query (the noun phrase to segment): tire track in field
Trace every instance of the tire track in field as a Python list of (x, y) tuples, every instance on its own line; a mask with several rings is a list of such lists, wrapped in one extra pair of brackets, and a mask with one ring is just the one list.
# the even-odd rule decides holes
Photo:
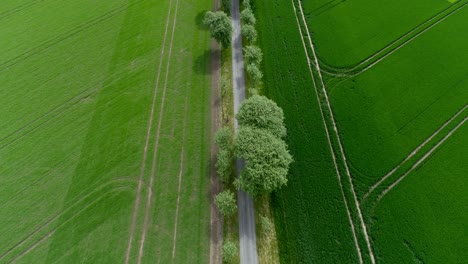
[(326, 133), (327, 139), (329, 146), (335, 169), (340, 187), (340, 189), (346, 210), (353, 237), (355, 247), (358, 254), (360, 264), (363, 264), (363, 259), (361, 249), (358, 242), (354, 223), (344, 191), (341, 178), (341, 175), (339, 171), (334, 151), (332, 145), (330, 135), (327, 124), (325, 120), (325, 116), (324, 111), (321, 104), (317, 87), (313, 73), (311, 65), (312, 65), (305, 42), (303, 36), (304, 36), (301, 28), (299, 20), (297, 16), (297, 11), (293, 0), (291, 0), (296, 20), (306, 56), (307, 61), (314, 88), (320, 111), (322, 119)]
[[(135, 230), (136, 221), (140, 203), (141, 195), (141, 191), (146, 164), (148, 148), (152, 129), (155, 109), (157, 94), (164, 55), (165, 45), (166, 47), (167, 34), (169, 26), (171, 9), (172, 9), (172, 0), (170, 0), (167, 14), (165, 24), (165, 29), (163, 39), (163, 43), (161, 47), (159, 64), (157, 72), (156, 83), (153, 91), (153, 95), (151, 107), (146, 136), (143, 154), (141, 166), (140, 165), (139, 182), (136, 192), (136, 197), (134, 207), (132, 213), (132, 220), (130, 228), (130, 232), (126, 251), (125, 258), (125, 264), (128, 264), (132, 246)], [(151, 183), (148, 188), (151, 188), (152, 183)]]
[(159, 114), (158, 124), (155, 139), (155, 143), (153, 152), (153, 156), (150, 179), (147, 190), (147, 198), (145, 210), (144, 220), (142, 232), (141, 237), (139, 242), (140, 244), (138, 254), (137, 263), (141, 264), (141, 260), (143, 255), (145, 240), (148, 227), (149, 216), (149, 212), (151, 205), (152, 192), (156, 166), (157, 156), (159, 148), (159, 139), (164, 109), (168, 78), (170, 66), (172, 52), (173, 42), (174, 38), (178, 12), (179, 0), (176, 0), (175, 7), (175, 11), (172, 26), (171, 38), (169, 46), (168, 57), (168, 62), (166, 66), (166, 71), (163, 92), (161, 100), (161, 104)]
[[(120, 177), (100, 185), (96, 187), (87, 194), (80, 198), (76, 201), (71, 204), (61, 211), (56, 214), (48, 220), (34, 229), (31, 233), (16, 243), (6, 251), (0, 255), (0, 260), (4, 259), (7, 256), (14, 250), (20, 247), (29, 241), (34, 236), (49, 226), (54, 222), (67, 213), (72, 211), (73, 209), (92, 196), (107, 187), (110, 186), (111, 188), (98, 196), (99, 197), (108, 193), (117, 188), (124, 187), (128, 185), (120, 186), (112, 186), (112, 184), (123, 182), (135, 182), (129, 177)], [(73, 217), (76, 213), (70, 216)]]
[(41, 2), (43, 2), (46, 0), (34, 0), (30, 2), (13, 8), (4, 12), (0, 13), (0, 20), (15, 14), (22, 11), (23, 10), (33, 6)]
[(416, 154), (417, 154), (420, 149), (422, 148), (430, 141), (436, 136), (438, 135), (441, 130), (442, 130), (448, 125), (468, 107), (468, 104), (467, 104), (448, 120), (431, 135), (418, 146), (402, 161), (396, 166), (392, 169), (375, 184), (373, 185), (363, 197), (363, 201), (364, 200), (380, 185), (388, 178), (396, 172), (399, 168)]
[(184, 146), (186, 135), (187, 116), (188, 108), (188, 101), (187, 96), (186, 94), (185, 100), (184, 115), (184, 119), (182, 137), (181, 151), (180, 156), (180, 165), (178, 177), (178, 186), (177, 197), (176, 208), (174, 226), (173, 240), (172, 255), (172, 263), (174, 263), (177, 237), (178, 214), (179, 212), (180, 196), (182, 179), (184, 159)]
[(379, 203), (381, 199), (407, 176), (423, 162), (436, 150), (449, 138), (468, 120), (468, 117), (466, 117), (442, 139), (432, 148), (420, 159), (405, 173), (401, 176), (381, 193), (378, 197), (374, 205), (374, 206)]
[[(326, 66), (327, 70), (321, 69), (322, 72), (332, 76), (341, 77), (354, 77), (363, 73), (373, 67), (377, 64), (383, 60), (408, 44), (423, 34), (437, 25), (466, 7), (467, 3), (466, 3), (446, 14), (438, 20), (428, 26), (421, 31), (416, 34), (389, 51), (375, 61), (354, 73), (350, 73), (372, 60), (388, 49), (392, 47), (392, 45), (409, 35), (410, 35), (419, 29), (419, 28), (433, 20), (446, 10), (445, 10), (433, 17), (426, 21), (422, 24), (395, 40), (391, 43), (373, 55), (369, 57), (365, 60), (351, 68), (347, 69), (341, 69), (330, 66)], [(334, 70), (337, 72), (332, 72), (329, 70)]]
[(325, 102), (327, 106), (330, 116), (330, 120), (333, 126), (339, 147), (341, 156), (346, 170), (346, 173), (350, 182), (351, 191), (361, 225), (364, 235), (371, 260), (372, 264), (375, 264), (375, 259), (373, 251), (367, 229), (367, 227), (362, 214), (359, 201), (358, 201), (351, 175), (349, 169), (346, 158), (339, 134), (339, 132), (334, 119), (334, 115), (329, 101), (326, 89), (321, 72), (320, 67), (318, 60), (308, 27), (306, 23), (305, 17), (303, 12), (302, 7), (301, 1), (298, 1), (299, 7), (303, 22), (304, 22), (307, 35), (314, 59), (316, 64), (315, 67), (317, 71), (322, 87), (323, 93), (325, 98)]
[(9, 263), (14, 263), (31, 251), (35, 248), (40, 244), (49, 238), (58, 230), (62, 228), (69, 222), (85, 211), (92, 206), (102, 200), (108, 195), (115, 192), (121, 192), (126, 190), (131, 191), (130, 186), (122, 186), (111, 189), (107, 192), (102, 194), (96, 199), (95, 199), (77, 212), (75, 213), (69, 218), (60, 224), (45, 235), (43, 236), (36, 242), (32, 245), (27, 248), (18, 255), (8, 262)]
[[(57, 106), (50, 110), (45, 113), (41, 116), (24, 125), (13, 132), (0, 139), (0, 150), (1, 150), (21, 139), (38, 129), (40, 127), (49, 122), (55, 118), (60, 116), (73, 107), (78, 104), (84, 99), (89, 97), (98, 92), (98, 89), (90, 89), (84, 91), (73, 97), (66, 100)], [(16, 137), (10, 141), (2, 145), (2, 143), (12, 137)]]
[(76, 27), (71, 30), (47, 40), (43, 42), (37, 46), (30, 49), (22, 53), (15, 57), (4, 62), (0, 63), (0, 72), (1, 72), (21, 62), (54, 46), (78, 34), (91, 28), (96, 25), (109, 19), (121, 13), (131, 7), (135, 5), (145, 1), (146, 0), (140, 0), (129, 4), (125, 4), (113, 9), (82, 24)]

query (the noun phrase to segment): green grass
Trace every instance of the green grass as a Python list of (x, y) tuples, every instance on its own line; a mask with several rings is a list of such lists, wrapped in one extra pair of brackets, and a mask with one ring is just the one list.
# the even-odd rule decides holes
[[(118, 263), (124, 260), (149, 114), (159, 61), (169, 1), (63, 1), (45, 1), (7, 1), (0, 4), (1, 31), (0, 49), (1, 115), (0, 143), (0, 215), (5, 216), (0, 219), (0, 249), (1, 263), (17, 259), (20, 263)], [(180, 0), (164, 112), (162, 119), (149, 228), (143, 261), (171, 262), (175, 214), (181, 147), (185, 147), (175, 257), (175, 262), (206, 263), (209, 249), (208, 166), (209, 83), (208, 60), (209, 38), (196, 19), (203, 10), (211, 9), (211, 1), (199, 1), (195, 4)], [(136, 256), (143, 218), (156, 129), (158, 121), (166, 67), (168, 60), (164, 55), (161, 78), (157, 96), (156, 109), (149, 149), (137, 227), (131, 256), (133, 260)], [(19, 10), (7, 16), (1, 15), (8, 10)], [(170, 36), (169, 30), (165, 53), (167, 56)], [(188, 112), (184, 123), (185, 100)], [(185, 138), (182, 133), (185, 122)], [(24, 237), (26, 242), (18, 244)]]
[[(363, 198), (365, 192), (467, 103), (468, 80), (465, 64), (468, 55), (464, 50), (468, 42), (462, 33), (468, 13), (468, 8), (456, 9), (465, 5), (467, 1), (459, 1), (452, 5), (445, 1), (434, 1), (429, 4), (419, 1), (397, 4), (393, 1), (303, 1), (304, 12), (321, 62), (322, 69), (339, 74), (352, 74), (347, 77), (334, 77), (324, 72), (325, 82), (359, 201)], [(285, 262), (357, 262), (354, 248), (327, 242), (327, 238), (352, 243), (352, 239), (341, 239), (323, 225), (339, 224), (336, 212), (343, 200), (329, 182), (335, 175), (328, 153), (328, 145), (325, 140), (312, 83), (291, 3), (272, 2), (268, 4), (257, 1), (260, 39), (265, 55), (265, 85), (267, 93), (284, 109), (287, 121), (289, 144), (296, 161), (291, 170), (289, 186), (274, 196), (275, 214), (279, 236), (281, 258)], [(412, 262), (416, 257), (427, 263), (454, 263), (466, 257), (462, 246), (455, 247), (448, 262), (443, 261), (451, 245), (462, 245), (464, 236), (459, 235), (463, 220), (455, 220), (459, 215), (429, 210), (450, 206), (454, 210), (465, 211), (461, 202), (450, 203), (453, 198), (442, 199), (443, 193), (451, 191), (449, 186), (442, 191), (440, 200), (421, 201), (431, 196), (417, 184), (407, 187), (419, 197), (417, 201), (408, 198), (408, 193), (402, 193), (398, 201), (390, 199), (392, 192), (410, 184), (408, 179), (402, 182), (379, 203), (376, 213), (371, 209), (379, 193), (401, 176), (467, 115), (466, 109), (376, 190), (375, 194), (361, 203), (377, 260), (383, 263), (397, 263)], [(434, 166), (424, 186), (433, 186), (444, 178), (437, 172), (442, 168), (451, 168), (449, 177), (459, 177), (467, 168), (455, 165), (458, 159), (450, 160), (448, 155)], [(451, 15), (430, 29), (428, 24), (396, 42), (393, 41), (441, 12)], [(352, 70), (353, 66), (390, 44), (389, 49)], [(440, 222), (433, 224), (422, 218), (431, 214), (442, 216)], [(322, 257), (327, 250), (340, 250), (333, 261)], [(349, 205), (353, 203), (348, 181), (343, 183)], [(419, 223), (423, 224), (428, 236), (416, 235)], [(394, 52), (370, 69), (365, 68), (389, 52)], [(458, 143), (467, 142), (461, 128), (456, 138)], [(340, 153), (336, 139), (331, 131), (334, 151)], [(341, 226), (334, 228), (345, 228), (347, 218), (341, 214)], [(415, 213), (417, 202), (421, 202), (420, 215)], [(408, 174), (407, 179), (417, 177), (418, 171)], [(424, 166), (430, 166), (433, 161), (431, 155)], [(404, 207), (407, 211), (399, 215), (399, 207)], [(361, 249), (366, 250), (363, 241), (359, 238)], [(357, 220), (356, 210), (351, 208), (354, 219)], [(468, 156), (459, 151), (462, 160)], [(464, 195), (452, 194), (462, 200)], [(301, 244), (306, 240), (310, 249)], [(312, 236), (312, 230), (320, 230)], [(401, 225), (402, 233), (396, 232)], [(333, 131), (329, 121), (328, 130)], [(319, 76), (313, 72), (317, 82)], [(329, 167), (327, 175), (325, 166)], [(322, 178), (315, 176), (317, 172)]]

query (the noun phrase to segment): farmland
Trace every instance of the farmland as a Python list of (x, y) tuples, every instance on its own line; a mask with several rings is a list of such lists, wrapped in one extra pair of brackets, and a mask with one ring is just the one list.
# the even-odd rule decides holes
[(211, 8), (212, 1), (165, 0), (69, 1), (23, 1), (1, 1), (0, 6), (0, 114), (0, 263), (131, 263), (157, 261), (164, 263), (207, 263), (209, 251), (209, 203), (208, 199), (209, 129), (209, 35), (200, 25), (199, 14)]
[[(366, 263), (415, 263), (458, 263), (466, 258), (466, 193), (461, 186), (466, 186), (466, 144), (468, 140), (466, 126), (468, 95), (468, 77), (466, 69), (468, 38), (462, 33), (467, 25), (468, 10), (466, 1), (434, 1), (429, 4), (425, 1), (306, 1), (255, 1), (258, 15), (261, 46), (264, 50), (265, 90), (285, 111), (289, 145), (296, 161), (292, 166), (288, 187), (274, 196), (275, 216), (279, 234), (281, 259), (286, 262), (315, 262)], [(355, 228), (355, 238), (350, 226)]]

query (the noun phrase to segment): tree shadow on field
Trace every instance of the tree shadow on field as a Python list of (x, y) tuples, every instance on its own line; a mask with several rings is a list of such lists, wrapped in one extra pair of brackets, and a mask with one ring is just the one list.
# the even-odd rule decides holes
[(196, 74), (203, 75), (208, 75), (213, 73), (219, 70), (220, 69), (220, 65), (214, 64), (216, 65), (211, 65), (211, 60), (212, 52), (216, 52), (209, 49), (207, 49), (201, 54), (193, 61), (192, 69)]
[(208, 28), (203, 22), (204, 17), (206, 12), (208, 11), (204, 10), (202, 11), (200, 11), (195, 17), (195, 22), (199, 30), (208, 30)]

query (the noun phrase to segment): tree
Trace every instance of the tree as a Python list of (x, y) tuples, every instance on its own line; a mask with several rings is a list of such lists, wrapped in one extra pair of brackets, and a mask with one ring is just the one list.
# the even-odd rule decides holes
[(215, 196), (215, 203), (219, 210), (223, 216), (227, 216), (233, 214), (237, 209), (236, 200), (234, 195), (230, 190), (226, 190), (226, 191), (221, 192)]
[(203, 22), (209, 29), (211, 36), (219, 43), (225, 48), (229, 46), (231, 41), (232, 30), (233, 32), (231, 20), (224, 12), (220, 11), (215, 12), (207, 11), (204, 18)]
[(247, 73), (252, 80), (253, 80), (254, 84), (258, 83), (261, 79), (263, 76), (262, 72), (260, 70), (256, 64), (252, 63), (251, 63), (247, 65), (246, 69)]
[(231, 262), (238, 253), (238, 249), (236, 245), (233, 242), (229, 241), (225, 241), (227, 242), (223, 243), (222, 250), (222, 257), (224, 262)]
[(260, 129), (265, 129), (278, 138), (282, 138), (286, 136), (286, 128), (284, 124), (284, 116), (283, 111), (275, 102), (271, 100), (266, 97), (258, 95), (254, 95), (244, 101), (241, 106), (236, 116), (239, 126), (243, 127), (248, 126)]
[(260, 48), (254, 45), (249, 45), (244, 48), (244, 56), (247, 62), (247, 64), (249, 64), (253, 63), (259, 66), (263, 58), (263, 54)]
[(242, 35), (251, 43), (255, 43), (257, 38), (257, 32), (253, 25), (243, 25), (241, 31)]
[(219, 146), (220, 149), (217, 156), (217, 160), (215, 165), (217, 170), (218, 175), (219, 175), (223, 182), (228, 182), (232, 174), (233, 148), (233, 134), (231, 128), (224, 127), (216, 132), (214, 139), (215, 143)]
[(248, 25), (255, 25), (256, 21), (254, 14), (250, 8), (246, 8), (241, 12), (240, 17), (243, 23), (247, 24)]
[(250, 0), (244, 0), (243, 3), (244, 8), (247, 9), (251, 9), (251, 7)]
[(282, 187), (287, 184), (287, 177), (289, 166), (293, 160), (284, 141), (270, 133), (268, 130), (255, 128), (247, 126), (240, 128), (235, 140), (234, 152), (236, 157), (245, 161), (247, 166), (240, 172), (240, 177), (236, 179), (234, 183), (236, 188), (244, 190), (253, 196), (260, 194), (269, 193)]

